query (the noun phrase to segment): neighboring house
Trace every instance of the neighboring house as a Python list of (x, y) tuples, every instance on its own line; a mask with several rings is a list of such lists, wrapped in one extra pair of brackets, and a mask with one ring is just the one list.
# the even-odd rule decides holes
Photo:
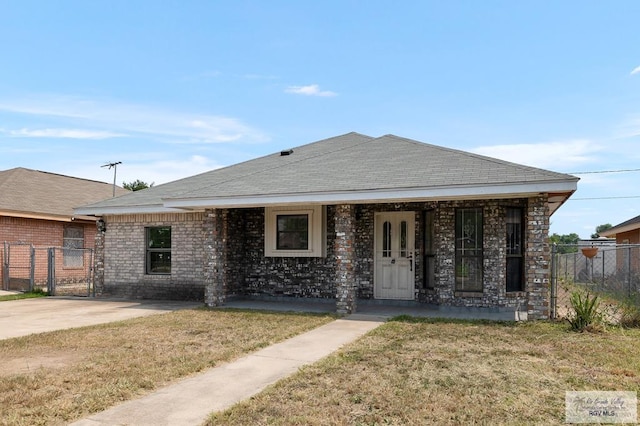
[(353, 132), (76, 209), (76, 214), (101, 216), (106, 225), (96, 241), (96, 286), (103, 294), (150, 298), (203, 299), (208, 306), (220, 305), (231, 296), (266, 298), (285, 301), (294, 298), (320, 298), (334, 300), (339, 313), (355, 312), (358, 302), (410, 301), (450, 306), (483, 307), (526, 312), (529, 318), (548, 318), (550, 251), (548, 239), (549, 217), (576, 191), (578, 178), (389, 135), (376, 138)]
[(617, 266), (619, 270), (624, 271), (628, 270), (640, 273), (640, 240), (640, 215), (614, 226), (608, 230), (600, 232), (601, 237), (614, 238), (622, 251), (622, 256), (618, 256), (617, 261)]
[[(4, 251), (7, 243), (16, 244), (12, 249), (13, 262), (21, 262), (20, 267), (28, 271), (25, 262), (29, 262), (30, 246), (43, 247), (94, 248), (96, 229), (96, 217), (75, 215), (72, 208), (112, 197), (113, 188), (110, 184), (23, 168), (15, 168), (0, 172), (0, 284), (5, 284), (4, 270), (8, 255)], [(77, 252), (69, 250), (64, 252), (62, 263), (66, 268), (78, 267), (79, 260)], [(42, 266), (35, 274), (46, 277), (46, 262), (40, 262)], [(116, 188), (116, 194), (121, 195), (130, 192), (122, 188)]]
[(614, 226), (607, 230), (600, 232), (601, 237), (615, 238), (617, 244), (640, 244), (640, 215)]

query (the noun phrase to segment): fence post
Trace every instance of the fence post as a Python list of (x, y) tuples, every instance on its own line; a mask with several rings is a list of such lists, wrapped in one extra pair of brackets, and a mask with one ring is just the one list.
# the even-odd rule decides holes
[(626, 270), (627, 268), (627, 273), (628, 293), (628, 297), (631, 298), (632, 296), (632, 274), (631, 267), (632, 247), (630, 246), (628, 247), (627, 248), (628, 252)]
[(602, 254), (602, 278), (601, 283), (603, 291), (605, 288), (605, 260), (606, 250), (600, 250), (600, 251)]
[(47, 291), (50, 296), (55, 296), (55, 249), (50, 247), (47, 251), (48, 255), (47, 254), (48, 259), (47, 280)]
[(88, 285), (88, 296), (91, 297), (95, 297), (95, 286), (93, 282), (93, 261), (94, 251), (93, 249), (89, 249), (89, 266), (87, 279)]
[(34, 290), (35, 280), (35, 247), (32, 245), (30, 245), (30, 271), (29, 286), (29, 290), (30, 292)]
[(551, 261), (551, 304), (550, 315), (551, 319), (556, 319), (557, 313), (557, 261), (558, 261), (556, 253), (557, 251), (557, 244), (553, 242), (552, 246)]
[(4, 248), (3, 255), (2, 263), (3, 261), (3, 267), (2, 271), (3, 271), (2, 281), (4, 290), (9, 290), (9, 285), (8, 281), (9, 273), (9, 246), (8, 244), (5, 240), (3, 243)]

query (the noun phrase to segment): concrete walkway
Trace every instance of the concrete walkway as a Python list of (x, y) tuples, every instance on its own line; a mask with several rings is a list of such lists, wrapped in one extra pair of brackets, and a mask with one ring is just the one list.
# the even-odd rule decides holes
[(202, 424), (211, 412), (223, 410), (262, 391), (269, 385), (296, 372), (300, 367), (317, 361), (383, 323), (385, 319), (380, 316), (355, 314), (325, 325), (277, 344), (268, 347), (227, 364), (213, 368), (201, 374), (181, 381), (140, 399), (129, 401), (72, 424), (78, 426), (115, 425), (156, 425), (189, 426)]

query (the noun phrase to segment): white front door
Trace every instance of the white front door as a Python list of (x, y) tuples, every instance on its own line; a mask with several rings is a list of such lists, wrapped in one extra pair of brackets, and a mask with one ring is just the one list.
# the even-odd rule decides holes
[(391, 299), (414, 300), (415, 281), (414, 262), (415, 234), (415, 212), (384, 212), (375, 214), (375, 262), (374, 295), (375, 299)]

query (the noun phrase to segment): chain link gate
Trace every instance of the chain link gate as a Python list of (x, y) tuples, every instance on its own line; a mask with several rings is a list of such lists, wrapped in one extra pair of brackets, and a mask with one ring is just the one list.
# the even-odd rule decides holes
[(2, 274), (2, 281), (4, 290), (31, 291), (35, 288), (46, 289), (49, 295), (95, 296), (95, 290), (93, 286), (93, 249), (82, 249), (55, 247), (35, 247), (30, 244), (5, 242), (4, 246)]
[(3, 249), (2, 272), (2, 281), (4, 290), (22, 291), (29, 291), (33, 290), (35, 277), (34, 276), (34, 248), (32, 244), (19, 242), (12, 243), (4, 242)]
[(47, 288), (50, 295), (95, 296), (95, 291), (93, 287), (93, 249), (79, 249), (71, 248), (51, 247), (47, 249), (47, 261), (48, 269)]
[(552, 252), (551, 295), (551, 306), (550, 315), (552, 319), (561, 319), (566, 318), (570, 311), (570, 296), (573, 291), (587, 291), (605, 298), (612, 303), (630, 303), (640, 307), (640, 245), (620, 244), (612, 245), (553, 245)]

